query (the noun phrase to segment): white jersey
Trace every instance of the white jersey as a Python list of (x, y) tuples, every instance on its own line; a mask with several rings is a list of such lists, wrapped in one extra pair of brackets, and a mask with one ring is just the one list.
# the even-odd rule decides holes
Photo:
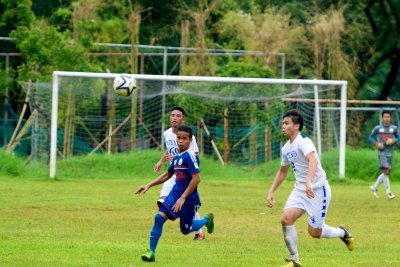
[(308, 154), (314, 151), (316, 154), (317, 164), (315, 176), (311, 179), (312, 188), (317, 188), (323, 186), (327, 181), (325, 172), (322, 168), (316, 149), (313, 143), (309, 137), (304, 134), (300, 133), (291, 144), (289, 139), (285, 144), (282, 149), (282, 155), (281, 166), (286, 166), (290, 164), (294, 172), (296, 181), (295, 187), (301, 190), (305, 190), (306, 186), (306, 180), (308, 172), (308, 165), (309, 163), (306, 157)]
[[(169, 128), (163, 133), (166, 147), (167, 149), (168, 154), (177, 155), (178, 153), (178, 146), (176, 141), (177, 137), (175, 133), (172, 132), (172, 128)], [(196, 140), (195, 136), (193, 135), (191, 144), (190, 145), (189, 149), (196, 153), (200, 152), (199, 151)]]

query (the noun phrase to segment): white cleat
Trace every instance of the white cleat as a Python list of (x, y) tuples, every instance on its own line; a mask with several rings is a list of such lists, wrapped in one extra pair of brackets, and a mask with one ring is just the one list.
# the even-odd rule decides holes
[(394, 199), (395, 197), (396, 196), (391, 193), (388, 193), (388, 198), (390, 199)]
[(375, 198), (378, 198), (378, 190), (376, 189), (372, 186), (370, 186), (370, 188)]

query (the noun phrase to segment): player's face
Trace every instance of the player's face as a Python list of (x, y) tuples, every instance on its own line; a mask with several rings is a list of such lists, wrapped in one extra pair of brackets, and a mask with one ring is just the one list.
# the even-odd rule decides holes
[(185, 150), (189, 149), (192, 140), (193, 139), (189, 137), (189, 133), (182, 131), (178, 131), (177, 134), (177, 144), (180, 152), (187, 151)]
[(171, 113), (170, 118), (170, 122), (173, 128), (174, 127), (179, 127), (183, 124), (184, 120), (184, 117), (181, 111), (177, 110), (173, 110)]
[(294, 134), (299, 130), (299, 124), (294, 124), (291, 117), (286, 117), (283, 119), (282, 126), (282, 134), (286, 137), (290, 137)]
[(386, 126), (390, 125), (391, 118), (390, 114), (386, 113), (385, 113), (382, 118), (383, 124)]

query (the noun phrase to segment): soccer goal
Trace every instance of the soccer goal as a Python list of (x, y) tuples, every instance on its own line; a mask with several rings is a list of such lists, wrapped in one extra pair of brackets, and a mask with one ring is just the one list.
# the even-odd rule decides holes
[(169, 111), (174, 106), (181, 106), (186, 110), (185, 123), (193, 128), (202, 155), (213, 157), (222, 164), (253, 165), (269, 161), (280, 157), (280, 150), (284, 140), (281, 134), (281, 122), (284, 111), (295, 108), (301, 111), (305, 118), (304, 132), (312, 138), (317, 147), (319, 154), (330, 153), (337, 155), (337, 162), (331, 164), (337, 168), (340, 177), (344, 177), (345, 171), (346, 119), (347, 81), (284, 79), (273, 79), (148, 75), (133, 75), (137, 81), (137, 90), (129, 97), (120, 97), (113, 92), (112, 85), (113, 79), (119, 74), (111, 73), (95, 73), (54, 71), (52, 84), (33, 84), (31, 90), (30, 111), (36, 110), (32, 125), (31, 158), (50, 162), (50, 177), (55, 177), (57, 160), (79, 155), (91, 155), (101, 153), (115, 153), (151, 149), (163, 149), (163, 137), (161, 133), (169, 127)]

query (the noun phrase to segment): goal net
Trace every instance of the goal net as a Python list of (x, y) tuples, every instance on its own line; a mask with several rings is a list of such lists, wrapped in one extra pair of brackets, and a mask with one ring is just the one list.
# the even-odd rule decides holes
[(185, 123), (193, 128), (202, 155), (213, 157), (223, 164), (252, 165), (269, 161), (280, 157), (280, 150), (284, 140), (281, 134), (281, 122), (283, 113), (289, 109), (298, 109), (305, 117), (304, 132), (312, 138), (320, 154), (328, 152), (338, 154), (336, 165), (340, 176), (344, 176), (345, 131), (346, 123), (346, 81), (339, 81), (206, 77), (184, 76), (134, 75), (137, 81), (137, 90), (129, 97), (120, 97), (113, 92), (112, 85), (113, 80), (118, 74), (107, 73), (61, 72), (53, 72), (53, 84), (32, 84), (30, 104), (31, 111), (35, 116), (32, 121), (31, 157), (37, 160), (50, 161), (50, 176), (54, 177), (57, 160), (73, 156), (97, 153), (115, 153), (151, 149), (164, 149), (162, 132), (169, 128), (169, 116), (172, 106), (181, 106), (186, 110)]

